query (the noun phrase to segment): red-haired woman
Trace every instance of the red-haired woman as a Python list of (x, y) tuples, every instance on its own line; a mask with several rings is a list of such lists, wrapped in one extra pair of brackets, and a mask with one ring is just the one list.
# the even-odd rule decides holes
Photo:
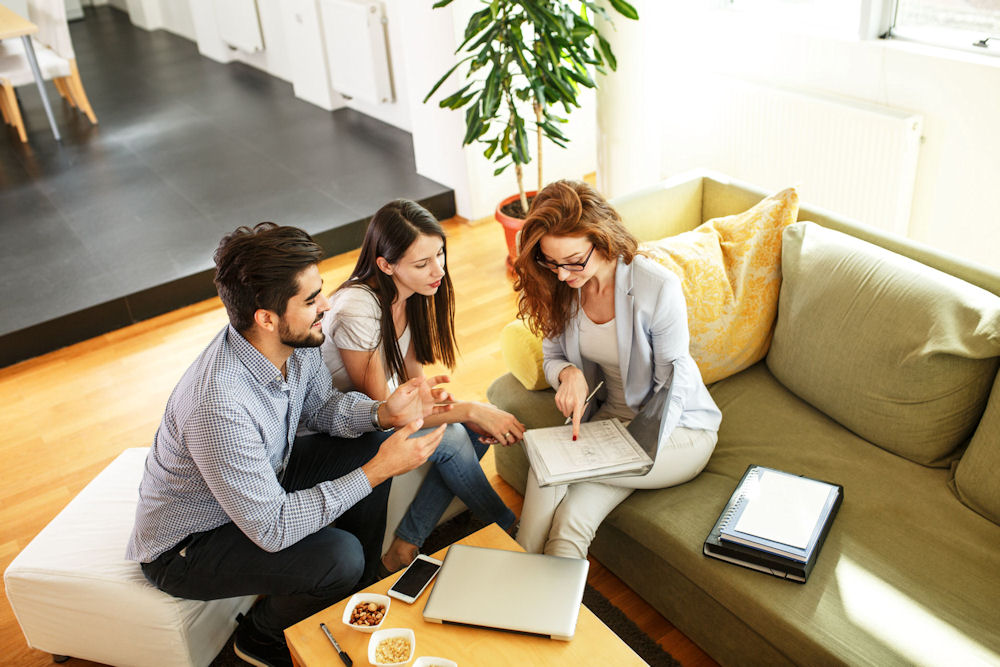
[[(659, 442), (653, 468), (645, 475), (541, 488), (530, 470), (517, 540), (527, 551), (584, 558), (597, 528), (609, 512), (636, 489), (668, 487), (689, 481), (702, 471), (715, 447), (721, 414), (708, 392), (690, 352), (686, 304), (678, 277), (637, 251), (638, 241), (623, 226), (619, 214), (590, 186), (584, 182), (558, 181), (544, 188), (534, 200), (521, 233), (521, 247), (515, 266), (519, 314), (534, 332), (543, 336), (544, 370), (549, 383), (556, 389), (555, 404), (565, 416), (572, 418), (574, 438), (582, 421), (616, 418), (628, 423), (655, 392), (665, 387), (668, 393), (661, 418)], [(595, 398), (585, 405), (588, 394), (602, 379), (605, 383)]]

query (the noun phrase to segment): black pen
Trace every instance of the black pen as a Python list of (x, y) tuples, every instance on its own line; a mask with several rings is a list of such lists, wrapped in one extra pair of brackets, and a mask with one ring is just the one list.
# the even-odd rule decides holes
[(320, 623), (320, 627), (335, 649), (338, 652), (341, 659), (347, 667), (352, 667), (352, 660), (344, 650), (340, 646), (329, 631), (325, 623)]

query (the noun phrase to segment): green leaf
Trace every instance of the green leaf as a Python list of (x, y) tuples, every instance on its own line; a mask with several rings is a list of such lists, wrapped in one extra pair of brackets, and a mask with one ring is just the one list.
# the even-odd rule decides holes
[(565, 75), (577, 82), (589, 88), (594, 88), (597, 86), (590, 77), (585, 73), (581, 74), (576, 70), (568, 68), (563, 68), (562, 71)]
[(452, 108), (454, 109), (463, 106), (462, 104), (456, 104), (465, 94), (474, 83), (475, 82), (470, 82), (462, 88), (451, 95), (441, 100), (439, 104), (440, 108)]
[(621, 14), (627, 18), (634, 20), (638, 20), (639, 16), (637, 10), (630, 4), (624, 0), (608, 0), (612, 7)]
[(479, 105), (474, 104), (470, 106), (466, 113), (466, 122), (467, 130), (463, 142), (463, 146), (470, 144), (483, 134), (488, 130), (488, 123), (483, 123), (481, 119)]
[(439, 0), (433, 4), (432, 8), (438, 8), (446, 6), (452, 2), (454, 0)]
[(588, 0), (584, 0), (583, 4), (585, 8), (589, 8), (602, 18), (606, 20), (610, 20), (609, 14), (604, 7), (594, 2)]
[(499, 69), (493, 68), (489, 73), (484, 83), (483, 96), (483, 115), (488, 118), (494, 116), (499, 107), (500, 101)]
[(423, 100), (425, 104), (438, 89), (451, 75), (459, 66), (471, 58), (473, 56), (467, 56), (459, 61), (453, 66), (438, 80), (427, 94)]
[(600, 36), (598, 36), (600, 49), (605, 59), (612, 70), (617, 70), (617, 61), (607, 40)]
[(551, 138), (554, 137), (568, 142), (568, 138), (555, 126), (548, 122), (542, 122), (540, 125), (546, 135)]
[(524, 121), (520, 116), (515, 116), (515, 142), (511, 153), (515, 163), (522, 164), (528, 164), (531, 160), (528, 139), (528, 134), (525, 128)]
[(497, 139), (494, 139), (487, 142), (487, 147), (484, 151), (483, 155), (488, 159), (492, 157), (497, 148), (499, 143)]
[(510, 166), (510, 163), (507, 163), (494, 170), (493, 176), (498, 176)]
[(492, 23), (492, 18), (489, 7), (474, 13), (470, 18), (465, 29), (464, 41), (467, 41), (476, 35)]

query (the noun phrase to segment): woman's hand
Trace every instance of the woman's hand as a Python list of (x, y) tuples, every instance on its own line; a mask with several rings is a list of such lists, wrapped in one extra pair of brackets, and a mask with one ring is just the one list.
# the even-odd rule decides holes
[(401, 427), (417, 419), (422, 419), (430, 415), (452, 410), (451, 397), (447, 391), (436, 386), (449, 381), (449, 377), (444, 374), (430, 378), (420, 377), (414, 378), (399, 386), (379, 408), (379, 423), (385, 426)]
[(466, 404), (468, 412), (468, 417), (466, 421), (470, 428), (484, 436), (480, 440), (488, 445), (498, 443), (508, 446), (521, 440), (525, 430), (525, 426), (511, 414), (497, 408), (489, 404), (471, 402)]
[(565, 417), (572, 417), (572, 433), (574, 441), (578, 438), (580, 425), (584, 411), (588, 390), (588, 386), (582, 371), (574, 366), (568, 366), (558, 373), (560, 384), (556, 392), (555, 401), (557, 407)]

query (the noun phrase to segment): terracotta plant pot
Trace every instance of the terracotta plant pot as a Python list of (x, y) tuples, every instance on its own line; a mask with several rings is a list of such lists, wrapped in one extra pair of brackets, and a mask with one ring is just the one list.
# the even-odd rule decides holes
[[(502, 226), (504, 230), (508, 253), (506, 261), (509, 269), (513, 267), (513, 263), (517, 256), (517, 235), (524, 223), (524, 219), (511, 217), (502, 212), (503, 207), (519, 198), (520, 194), (514, 194), (502, 200), (497, 206), (495, 210), (495, 218)], [(537, 191), (530, 191), (525, 193), (528, 198), (533, 197)]]

